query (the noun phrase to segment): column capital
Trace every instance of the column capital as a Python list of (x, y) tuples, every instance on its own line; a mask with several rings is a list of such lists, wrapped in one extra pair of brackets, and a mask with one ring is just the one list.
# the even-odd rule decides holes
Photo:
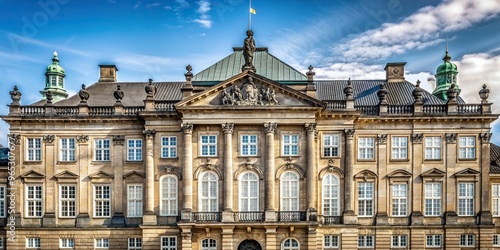
[(345, 129), (344, 132), (346, 136), (347, 139), (352, 139), (354, 135), (355, 131), (355, 129)]
[(483, 144), (485, 144), (489, 143), (492, 135), (492, 133), (491, 133), (487, 132), (489, 133), (484, 133), (480, 134), (481, 139)]
[(417, 134), (412, 134), (412, 142), (415, 144), (421, 144), (423, 140), (423, 134), (421, 134), (415, 133)]
[(266, 133), (275, 133), (275, 132), (277, 128), (277, 123), (275, 122), (266, 122), (268, 123), (264, 123), (264, 125)]
[(51, 144), (53, 143), (55, 139), (55, 135), (51, 134), (47, 134), (49, 135), (43, 135), (43, 139), (46, 143)]
[(309, 133), (316, 133), (317, 129), (316, 130), (317, 124), (315, 123), (306, 123), (305, 126), (306, 131)]
[(385, 134), (378, 134), (377, 137), (377, 141), (379, 145), (382, 144), (386, 144), (387, 140), (387, 136), (389, 135)]
[(19, 134), (8, 134), (9, 143), (11, 144), (20, 145), (21, 139), (21, 135)]
[(123, 135), (113, 135), (113, 141), (114, 145), (124, 145), (125, 140), (125, 136)]
[(143, 131), (143, 135), (144, 135), (146, 139), (153, 139), (154, 136), (156, 132), (155, 130), (145, 130)]
[(182, 123), (181, 126), (181, 128), (185, 134), (191, 134), (193, 131), (193, 124), (187, 123)]
[(447, 144), (456, 144), (457, 139), (458, 135), (457, 133), (446, 133), (445, 135)]
[(79, 135), (75, 137), (77, 138), (75, 139), (79, 142), (77, 143), (87, 143), (89, 140), (89, 136), (87, 135)]
[(226, 123), (228, 122), (221, 124), (224, 134), (233, 134), (234, 130), (234, 123)]

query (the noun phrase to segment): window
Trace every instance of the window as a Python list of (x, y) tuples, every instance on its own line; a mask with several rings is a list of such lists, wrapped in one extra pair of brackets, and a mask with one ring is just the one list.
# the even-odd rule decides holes
[(60, 160), (70, 162), (75, 161), (75, 139), (73, 138), (64, 138), (60, 140)]
[(26, 248), (35, 248), (39, 249), (41, 246), (40, 242), (40, 238), (26, 238)]
[(4, 244), (4, 238), (2, 237), (0, 237), (0, 249), (4, 249), (5, 245)]
[(409, 137), (392, 137), (392, 159), (407, 159), (408, 138)]
[(165, 136), (167, 137), (162, 137), (161, 152), (162, 158), (176, 158), (177, 156), (177, 137), (175, 136)]
[(108, 139), (96, 139), (95, 142), (95, 160), (98, 161), (110, 161), (110, 140)]
[(128, 238), (128, 250), (141, 250), (142, 248), (142, 238)]
[(42, 217), (43, 202), (42, 191), (42, 186), (40, 185), (28, 185), (26, 191), (27, 213), (27, 217)]
[(331, 174), (328, 174), (323, 177), (322, 186), (323, 184), (322, 196), (323, 194), (323, 216), (339, 216), (339, 182), (337, 177)]
[(374, 159), (374, 138), (359, 138), (358, 143), (358, 159), (364, 160), (365, 159)]
[(408, 245), (407, 239), (407, 235), (393, 235), (392, 238), (391, 242), (391, 246), (395, 248), (406, 248)]
[(296, 250), (300, 249), (300, 245), (298, 241), (294, 239), (288, 238), (290, 239), (286, 239), (283, 243), (283, 250)]
[(127, 159), (129, 161), (142, 161), (142, 140), (140, 139), (129, 139), (127, 144), (128, 148), (128, 152)]
[(217, 250), (217, 246), (216, 241), (215, 239), (205, 239), (201, 242), (202, 247), (200, 248), (203, 250)]
[(373, 208), (374, 186), (373, 188), (374, 183), (372, 182), (359, 182), (358, 185), (358, 216), (362, 216), (366, 217), (373, 216)]
[(111, 197), (110, 186), (108, 185), (95, 185), (94, 188), (94, 216), (97, 217), (110, 217), (111, 205)]
[(373, 248), (374, 246), (374, 236), (372, 235), (359, 235), (358, 238), (358, 247), (361, 248)]
[(426, 247), (441, 247), (442, 241), (442, 235), (436, 234), (438, 235), (426, 235)]
[(339, 147), (340, 149), (339, 140), (339, 135), (323, 135), (323, 156), (326, 157), (338, 157), (339, 155)]
[(392, 216), (407, 216), (407, 184), (393, 184), (392, 187)]
[(161, 242), (162, 250), (176, 250), (177, 248), (177, 238), (174, 236), (170, 236), (166, 237), (161, 237)]
[(61, 185), (60, 188), (60, 216), (63, 217), (75, 217), (76, 215), (76, 186), (74, 185)]
[(217, 136), (215, 135), (202, 135), (201, 138), (201, 156), (216, 156), (217, 154)]
[(496, 247), (500, 247), (500, 235), (498, 234), (494, 234), (493, 237), (493, 246)]
[(134, 184), (132, 185), (128, 185), (127, 190), (128, 199), (127, 204), (127, 217), (142, 217), (143, 213), (143, 189), (142, 185), (138, 184)]
[(108, 249), (109, 247), (109, 239), (105, 238), (96, 238), (94, 243), (94, 247), (100, 249)]
[(338, 248), (339, 246), (339, 235), (325, 235), (324, 238), (324, 247), (327, 248)]
[(259, 179), (256, 174), (249, 172), (245, 172), (240, 177), (240, 182), (239, 189), (240, 193), (239, 195), (240, 199), (239, 208), (240, 211), (259, 211)]
[(75, 244), (74, 239), (70, 238), (65, 238), (67, 239), (60, 239), (60, 248), (71, 248), (71, 249), (75, 247)]
[(178, 189), (177, 178), (171, 175), (167, 176), (161, 177), (160, 183), (161, 187), (160, 194), (160, 215), (165, 216), (175, 216), (178, 214), (177, 207)]
[(293, 172), (289, 171), (281, 174), (281, 211), (299, 211), (299, 178), (297, 174)]
[(27, 161), (41, 161), (41, 138), (28, 138), (27, 141)]
[(491, 193), (492, 199), (492, 212), (493, 216), (500, 216), (500, 184), (493, 184), (492, 187), (492, 195)]
[(426, 137), (425, 140), (425, 159), (430, 160), (434, 160), (441, 159), (441, 137)]
[(425, 183), (425, 198), (424, 196), (425, 202), (425, 215), (428, 216), (437, 216), (441, 215), (442, 194), (441, 187), (441, 183), (439, 182), (428, 182), (430, 183)]
[(216, 174), (212, 172), (205, 172), (200, 179), (199, 182), (200, 206), (201, 210), (200, 212), (218, 212), (218, 179)]
[(299, 136), (297, 135), (283, 135), (283, 155), (286, 156), (298, 156), (299, 138)]
[(474, 136), (470, 136), (468, 137), (460, 137), (459, 140), (459, 158), (462, 159), (474, 159), (475, 157), (475, 138)]
[(0, 218), (5, 218), (7, 216), (6, 213), (6, 186), (0, 186)]
[(460, 246), (463, 247), (474, 247), (475, 245), (475, 235), (467, 234), (460, 236)]
[(458, 198), (458, 215), (463, 216), (473, 216), (474, 214), (474, 183), (470, 183), (468, 182), (466, 183), (462, 182), (458, 184), (459, 191)]
[(241, 155), (244, 156), (256, 156), (257, 154), (257, 147), (258, 143), (257, 139), (257, 135), (242, 135), (241, 138)]

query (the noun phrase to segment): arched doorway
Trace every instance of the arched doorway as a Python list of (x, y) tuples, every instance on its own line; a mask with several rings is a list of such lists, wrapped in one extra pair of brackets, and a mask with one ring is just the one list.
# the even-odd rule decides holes
[(241, 242), (238, 247), (238, 250), (262, 250), (261, 246), (260, 245), (257, 241), (253, 240), (246, 240), (242, 242)]

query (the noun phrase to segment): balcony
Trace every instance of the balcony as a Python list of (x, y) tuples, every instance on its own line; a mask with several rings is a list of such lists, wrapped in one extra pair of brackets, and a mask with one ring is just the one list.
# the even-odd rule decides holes
[(341, 216), (323, 216), (323, 225), (338, 225), (343, 223), (343, 217)]
[(296, 211), (282, 211), (278, 212), (278, 221), (283, 222), (293, 222), (306, 221), (306, 212)]
[(265, 220), (264, 212), (234, 212), (234, 221), (237, 222), (261, 222)]
[(191, 215), (191, 221), (194, 222), (220, 222), (221, 220), (221, 212), (192, 212)]

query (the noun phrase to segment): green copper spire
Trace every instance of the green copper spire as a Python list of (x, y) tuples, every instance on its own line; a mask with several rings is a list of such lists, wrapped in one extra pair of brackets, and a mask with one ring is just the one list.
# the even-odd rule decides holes
[(451, 63), (451, 57), (448, 51), (448, 43), (446, 46), (446, 52), (443, 58), (443, 63), (437, 68), (435, 76), (436, 78), (436, 87), (434, 91), (433, 90), (433, 95), (445, 101), (447, 101), (448, 98), (446, 93), (452, 84), (455, 84), (455, 88), (458, 94), (460, 93), (460, 89), (457, 83), (457, 78), (458, 72), (456, 64)]
[(68, 97), (67, 92), (64, 87), (65, 86), (64, 79), (65, 75), (65, 71), (59, 64), (59, 58), (57, 57), (57, 53), (55, 50), (52, 60), (52, 64), (48, 65), (46, 69), (45, 78), (45, 87), (43, 91), (40, 91), (43, 97), (42, 100), (46, 100), (46, 94), (49, 90), (51, 92), (53, 99), (53, 103), (64, 99)]

